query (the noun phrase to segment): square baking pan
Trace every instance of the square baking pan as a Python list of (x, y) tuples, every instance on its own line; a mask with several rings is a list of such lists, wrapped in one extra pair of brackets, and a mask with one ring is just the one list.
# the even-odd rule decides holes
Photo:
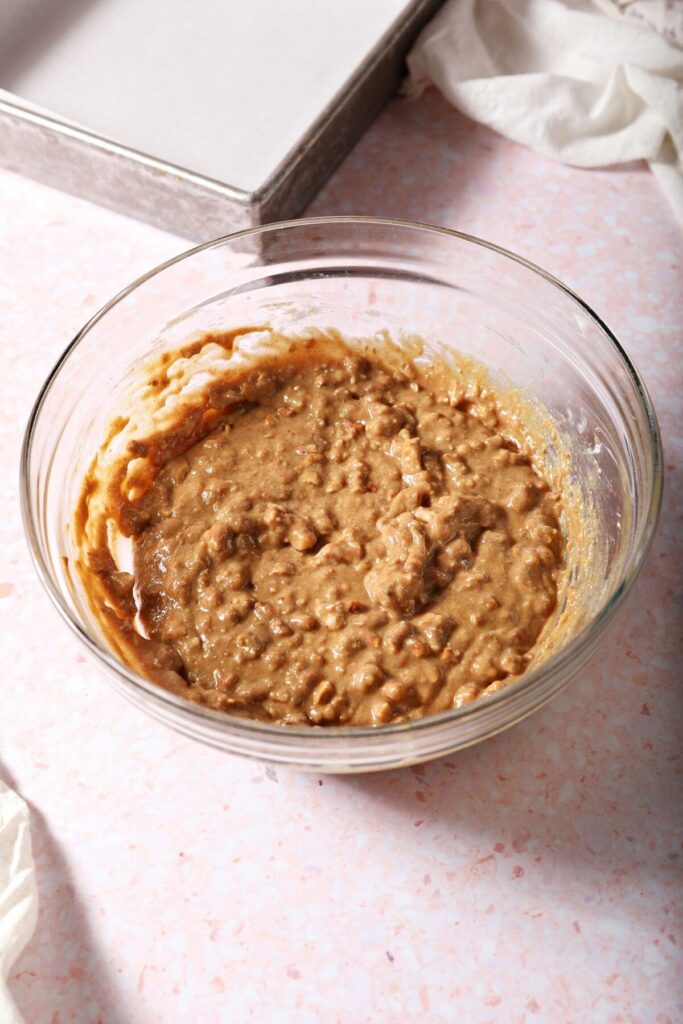
[(196, 241), (300, 213), (395, 90), (403, 71), (404, 56), (419, 30), (439, 6), (438, 0), (183, 0), (5, 0), (0, 8), (0, 162), (3, 166)]

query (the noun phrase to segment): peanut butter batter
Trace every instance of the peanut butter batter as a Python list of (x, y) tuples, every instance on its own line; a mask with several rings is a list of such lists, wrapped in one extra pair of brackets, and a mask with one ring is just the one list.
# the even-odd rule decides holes
[(157, 437), (128, 452), (155, 467), (140, 496), (111, 505), (107, 513), (133, 541), (133, 573), (118, 571), (107, 549), (93, 550), (81, 572), (109, 595), (100, 607), (126, 639), (119, 650), (135, 650), (137, 663), (153, 679), (211, 707), (283, 724), (382, 725), (459, 707), (500, 688), (525, 671), (537, 639), (555, 607), (562, 552), (559, 499), (536, 469), (521, 440), (501, 432), (496, 396), (490, 390), (417, 369), (412, 363), (395, 366), (339, 346), (329, 351), (310, 346), (257, 366), (207, 394), (201, 428), (195, 411), (170, 444)]

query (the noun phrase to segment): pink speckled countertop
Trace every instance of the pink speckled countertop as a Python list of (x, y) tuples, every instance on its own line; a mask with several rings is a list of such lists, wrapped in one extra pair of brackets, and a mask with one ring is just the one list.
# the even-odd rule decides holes
[(493, 240), (543, 265), (579, 292), (609, 323), (643, 372), (661, 419), (668, 475), (662, 525), (644, 573), (603, 650), (564, 695), (530, 720), (474, 749), (420, 768), (366, 778), (321, 778), (263, 768), (196, 745), (142, 716), (102, 681), (53, 611), (31, 567), (20, 527), (17, 480), (21, 433), (39, 385), (74, 331), (98, 306), (139, 273), (188, 246), (182, 241), (10, 174), (0, 174), (0, 287), (3, 372), (0, 378), (0, 632), (6, 668), (2, 697), (0, 774), (30, 802), (41, 906), (37, 932), (18, 964), (11, 988), (28, 1024), (199, 1022), (302, 1024), (545, 1022), (675, 1024), (683, 1020), (681, 896), (681, 611), (683, 239), (648, 172), (639, 166), (598, 173), (560, 167), (469, 123), (432, 93), (416, 102), (394, 101), (315, 202), (313, 212), (394, 215), (452, 226)]

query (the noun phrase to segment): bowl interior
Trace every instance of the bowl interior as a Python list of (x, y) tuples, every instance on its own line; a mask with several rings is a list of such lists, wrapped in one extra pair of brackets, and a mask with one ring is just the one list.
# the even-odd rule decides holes
[(575, 637), (609, 611), (639, 565), (651, 533), (658, 503), (659, 453), (656, 423), (638, 376), (603, 324), (576, 298), (543, 273), (494, 248), (462, 236), (418, 226), (360, 219), (298, 221), (238, 235), (201, 248), (143, 279), (97, 315), (72, 344), (45, 388), (28, 429), (24, 468), (24, 500), (29, 539), (44, 579), (63, 613), (99, 647), (102, 643), (98, 625), (68, 566), (74, 555), (70, 522), (84, 475), (114, 414), (148, 358), (212, 330), (267, 324), (288, 334), (305, 327), (336, 328), (348, 338), (369, 338), (384, 330), (397, 339), (418, 334), (425, 344), (425, 358), (458, 352), (484, 363), (499, 386), (517, 388), (528, 397), (530, 410), (547, 410), (557, 426), (560, 444), (549, 443), (549, 458), (560, 472), (568, 450), (571, 454), (571, 486), (591, 510), (591, 528), (570, 553), (573, 601), (570, 633)]

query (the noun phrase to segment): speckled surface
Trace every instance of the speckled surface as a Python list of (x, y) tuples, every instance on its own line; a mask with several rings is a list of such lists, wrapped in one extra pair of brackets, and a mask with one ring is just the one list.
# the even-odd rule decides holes
[(313, 205), (314, 212), (390, 214), (448, 225), (492, 239), (543, 265), (577, 290), (609, 323), (642, 370), (660, 416), (668, 474), (662, 523), (645, 570), (602, 651), (563, 696), (530, 720), (486, 744), (421, 768), (365, 778), (320, 778), (267, 769), (203, 748), (147, 719), (112, 692), (82, 655), (44, 595), (30, 564), (21, 531), (17, 495), (18, 455), (23, 426), (38, 387), (70, 336), (95, 309), (138, 273), (187, 246), (179, 240), (7, 173), (0, 176), (0, 284), (2, 355), (0, 441), (0, 630), (6, 667), (0, 715), (2, 774), (30, 802), (41, 903), (38, 931), (16, 967), (12, 990), (27, 1022), (133, 1024), (178, 1021), (297, 1024), (548, 1022), (675, 1024), (683, 1019), (680, 899), (683, 857), (681, 818), (681, 593), (683, 239), (649, 174), (638, 166), (595, 173), (560, 167), (465, 121), (433, 93), (416, 102), (394, 101)]

